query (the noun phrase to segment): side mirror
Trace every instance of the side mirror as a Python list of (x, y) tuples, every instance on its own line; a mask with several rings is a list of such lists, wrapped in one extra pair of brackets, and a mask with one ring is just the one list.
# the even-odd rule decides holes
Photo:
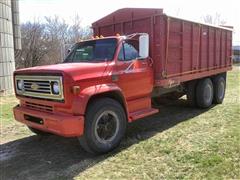
[(149, 57), (149, 35), (146, 33), (145, 33), (139, 36), (139, 57), (140, 59), (144, 59)]

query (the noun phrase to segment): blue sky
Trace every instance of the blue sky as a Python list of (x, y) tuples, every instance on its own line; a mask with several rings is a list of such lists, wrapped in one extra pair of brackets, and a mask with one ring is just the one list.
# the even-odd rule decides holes
[(35, 19), (42, 18), (45, 16), (52, 16), (57, 15), (67, 20), (68, 23), (71, 23), (72, 18), (77, 14), (82, 18), (83, 25), (91, 25), (91, 23), (104, 16), (118, 9), (126, 7), (135, 7), (158, 8), (163, 8), (165, 13), (173, 16), (177, 16), (186, 19), (197, 21), (202, 21), (202, 17), (208, 14), (213, 15), (217, 13), (221, 14), (221, 17), (228, 23), (226, 24), (234, 26), (234, 44), (240, 44), (240, 11), (239, 9), (240, 5), (240, 1), (238, 0), (219, 1), (215, 0), (201, 0), (197, 1), (189, 0), (20, 0), (20, 18), (21, 22), (32, 21)]

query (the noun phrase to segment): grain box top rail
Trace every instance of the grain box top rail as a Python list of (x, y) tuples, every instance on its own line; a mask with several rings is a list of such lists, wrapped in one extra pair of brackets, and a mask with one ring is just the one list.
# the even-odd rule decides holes
[(170, 16), (166, 14), (163, 14), (169, 18), (182, 20), (183, 21), (189, 22), (201, 25), (209, 26), (210, 27), (222, 29), (226, 30), (233, 31), (233, 27), (231, 28), (229, 28), (221, 26), (211, 24), (207, 23), (200, 22), (191, 20), (188, 20), (186, 19), (173, 16)]
[(111, 25), (118, 23), (122, 23), (144, 18), (153, 16), (151, 17), (162, 15), (168, 16), (166, 17), (170, 18), (177, 19), (188, 22), (194, 23), (199, 25), (203, 25), (215, 28), (224, 29), (224, 30), (233, 31), (233, 28), (229, 28), (212, 24), (195, 21), (177, 17), (172, 16), (167, 14), (163, 12), (163, 9), (149, 8), (124, 8), (115, 11), (92, 23), (92, 28), (100, 27), (104, 26)]

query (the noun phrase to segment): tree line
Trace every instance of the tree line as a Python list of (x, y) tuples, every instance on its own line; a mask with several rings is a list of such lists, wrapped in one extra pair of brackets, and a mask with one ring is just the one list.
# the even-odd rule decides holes
[(82, 26), (82, 22), (80, 17), (77, 14), (73, 19), (73, 23), (69, 24), (63, 19), (57, 16), (51, 17), (45, 17), (44, 20), (36, 20), (33, 22), (26, 22), (21, 24), (21, 32), (22, 46), (22, 50), (15, 52), (15, 56), (16, 66), (17, 69), (30, 67), (47, 64), (55, 64), (61, 62), (66, 54), (66, 50), (71, 47), (71, 45), (77, 42), (82, 39), (89, 39), (92, 35), (92, 31), (90, 27), (86, 27)]

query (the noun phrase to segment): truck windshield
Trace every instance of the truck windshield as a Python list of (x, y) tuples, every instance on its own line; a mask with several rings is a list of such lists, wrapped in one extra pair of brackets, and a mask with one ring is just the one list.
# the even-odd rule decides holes
[(113, 38), (111, 39), (100, 39), (88, 41), (81, 42), (76, 44), (73, 48), (72, 50), (66, 58), (64, 62), (68, 63), (71, 62), (91, 62), (102, 61), (111, 60), (113, 59), (116, 47), (117, 41), (117, 40)]

